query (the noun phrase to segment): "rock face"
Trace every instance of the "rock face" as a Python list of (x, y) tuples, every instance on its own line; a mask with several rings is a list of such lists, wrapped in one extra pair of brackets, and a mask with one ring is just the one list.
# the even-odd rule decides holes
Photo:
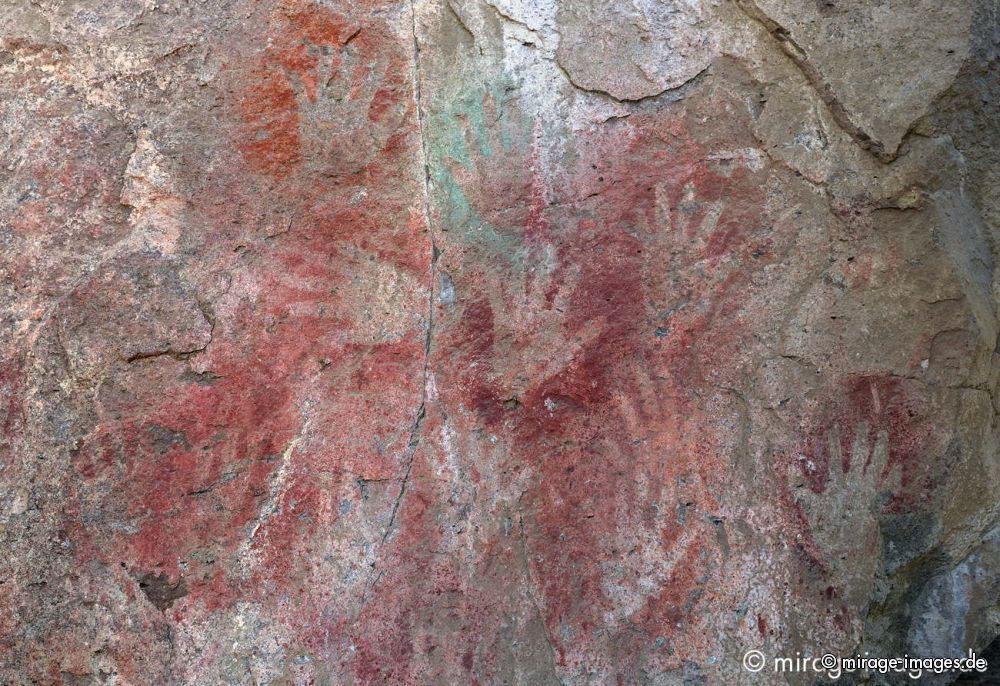
[(971, 649), (994, 656), (1000, 627), (1000, 308), (1000, 15), (995, 1), (777, 0), (255, 0), (200, 2), (8, 0), (0, 6), (0, 289), (0, 541), (0, 682), (14, 684), (811, 684), (817, 675), (743, 671), (743, 654), (959, 657)]

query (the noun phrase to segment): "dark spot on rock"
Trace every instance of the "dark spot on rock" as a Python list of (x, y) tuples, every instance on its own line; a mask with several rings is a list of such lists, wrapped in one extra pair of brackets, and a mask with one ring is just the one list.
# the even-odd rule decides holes
[(880, 519), (880, 527), (886, 571), (892, 573), (930, 551), (935, 542), (940, 526), (937, 515), (929, 512), (915, 512), (911, 513), (891, 514), (883, 515)]
[(191, 370), (186, 370), (181, 376), (181, 380), (185, 382), (192, 383), (203, 386), (211, 386), (224, 377), (222, 377), (210, 371), (200, 372), (195, 372)]
[(977, 656), (986, 660), (987, 666), (985, 672), (969, 672), (963, 673), (953, 682), (953, 686), (989, 686), (1000, 682), (1000, 637), (996, 637), (983, 651), (976, 651)]
[(162, 455), (170, 450), (173, 446), (180, 446), (184, 448), (190, 448), (186, 435), (182, 432), (178, 431), (156, 424), (149, 424), (146, 430), (151, 442), (152, 446), (157, 453)]
[(841, 11), (837, 6), (836, 0), (817, 0), (817, 9), (822, 16), (830, 16)]
[(172, 606), (175, 601), (187, 595), (188, 591), (186, 583), (183, 578), (171, 583), (167, 574), (162, 572), (158, 575), (147, 573), (137, 577), (139, 587), (153, 605), (162, 612)]

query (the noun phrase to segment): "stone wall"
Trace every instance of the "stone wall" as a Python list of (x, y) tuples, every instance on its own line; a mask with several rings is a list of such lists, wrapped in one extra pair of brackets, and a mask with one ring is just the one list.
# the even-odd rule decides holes
[(744, 653), (945, 657), (987, 651), (1000, 632), (1000, 428), (997, 424), (1000, 320), (1000, 10), (992, 0), (9, 0), (0, 4), (0, 542), (0, 682), (14, 684), (812, 684), (816, 675), (743, 671)]

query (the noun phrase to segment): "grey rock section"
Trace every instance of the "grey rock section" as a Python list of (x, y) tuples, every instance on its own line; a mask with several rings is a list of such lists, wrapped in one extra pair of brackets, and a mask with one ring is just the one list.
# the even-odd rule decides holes
[(851, 127), (880, 154), (889, 157), (895, 155), (903, 138), (915, 121), (927, 113), (934, 100), (950, 86), (969, 53), (969, 37), (972, 8), (969, 1), (941, 2), (934, 0), (915, 0), (911, 2), (846, 2), (841, 0), (739, 0), (739, 4), (765, 23), (791, 57), (802, 66), (826, 98), (838, 109), (846, 124)]
[(982, 644), (982, 637), (975, 635), (976, 630), (988, 630), (989, 624), (999, 619), (994, 604), (1000, 592), (1000, 529), (995, 529), (963, 560), (948, 572), (935, 577), (925, 586), (912, 607), (913, 622), (908, 633), (906, 642), (910, 653), (917, 655), (962, 655), (967, 650)]
[(639, 100), (682, 85), (707, 67), (715, 52), (715, 32), (710, 30), (715, 3), (696, 0), (638, 0), (631, 2), (612, 0), (569, 0), (559, 4), (557, 23), (562, 39), (558, 53), (559, 62), (575, 86), (583, 89), (603, 92), (619, 100)]

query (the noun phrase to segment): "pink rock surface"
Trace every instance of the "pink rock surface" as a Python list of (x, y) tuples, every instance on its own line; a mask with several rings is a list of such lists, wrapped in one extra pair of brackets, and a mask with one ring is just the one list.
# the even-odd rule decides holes
[(996, 8), (985, 0), (897, 9), (878, 3), (451, 0), (252, 0), (216, 3), (12, 2), (0, 9), (1, 179), (0, 480), (0, 682), (15, 684), (811, 684), (816, 675), (744, 671), (744, 653), (959, 656), (994, 644), (1000, 583), (996, 236), (1000, 219)]

